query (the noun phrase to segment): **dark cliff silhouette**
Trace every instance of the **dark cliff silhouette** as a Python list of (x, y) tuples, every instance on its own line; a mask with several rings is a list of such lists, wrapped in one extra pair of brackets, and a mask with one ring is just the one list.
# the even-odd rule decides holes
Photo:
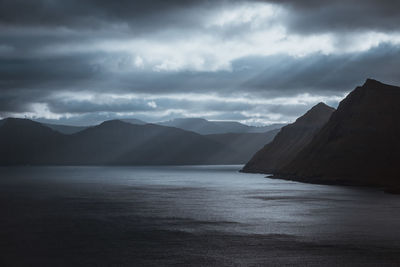
[(399, 167), (400, 159), (400, 87), (387, 85), (374, 80), (368, 79), (363, 86), (358, 87), (347, 96), (340, 104), (327, 123), (315, 137), (310, 144), (301, 151), (292, 162), (277, 172), (277, 176), (289, 178), (300, 181), (320, 183), (339, 184), (373, 185), (391, 187), (398, 187), (400, 183)]
[(319, 103), (308, 111), (302, 116), (298, 118), (295, 122), (286, 126), (281, 129), (272, 142), (266, 145), (252, 157), (250, 161), (245, 165), (242, 171), (244, 172), (265, 173), (271, 174), (275, 172), (295, 158), (299, 151), (309, 144), (314, 136), (328, 120), (335, 109), (323, 103)]

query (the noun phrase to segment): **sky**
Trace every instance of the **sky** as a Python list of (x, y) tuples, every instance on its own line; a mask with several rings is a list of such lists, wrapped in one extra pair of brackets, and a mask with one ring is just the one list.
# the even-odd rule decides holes
[(333, 0), (329, 1), (307, 0), (236, 1), (150, 0), (145, 1), (113, 0), (0, 0), (0, 117), (25, 117), (53, 123), (76, 125), (88, 125), (111, 119), (134, 118), (154, 122), (184, 117), (200, 117), (212, 120), (231, 120), (253, 125), (291, 122), (321, 100), (334, 107), (352, 90), (369, 78), (396, 85), (400, 85), (400, 0)]

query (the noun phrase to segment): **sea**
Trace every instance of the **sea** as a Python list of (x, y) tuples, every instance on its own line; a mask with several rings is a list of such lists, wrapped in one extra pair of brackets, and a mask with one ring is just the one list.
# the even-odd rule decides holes
[(241, 165), (226, 165), (222, 166), (151, 166), (131, 167), (77, 166), (43, 167), (24, 166), (14, 167), (0, 167), (0, 266), (400, 266), (400, 195), (388, 194), (377, 188), (318, 185), (268, 178), (262, 174), (250, 174), (240, 173)]

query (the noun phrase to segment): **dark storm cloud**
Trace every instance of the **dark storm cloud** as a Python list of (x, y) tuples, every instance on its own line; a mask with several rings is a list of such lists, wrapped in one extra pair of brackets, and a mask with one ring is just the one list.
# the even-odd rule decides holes
[(98, 92), (107, 92), (112, 91), (118, 93), (134, 92), (149, 93), (160, 93), (195, 92), (228, 88), (232, 88), (240, 80), (240, 76), (235, 78), (230, 71), (210, 72), (195, 72), (191, 71), (169, 72), (156, 72), (151, 70), (131, 69), (124, 71), (125, 65), (132, 59), (131, 55), (120, 53), (88, 52), (90, 53), (78, 53), (39, 58), (12, 58), (8, 57), (0, 61), (0, 84), (2, 92), (22, 90), (26, 91), (33, 90), (35, 94), (41, 91), (55, 92), (67, 89), (71, 91), (94, 90)]
[[(138, 102), (133, 101), (100, 105), (83, 101), (61, 103), (59, 98), (55, 98), (58, 92), (81, 92), (83, 87), (87, 92), (97, 94), (111, 92), (117, 94), (137, 93), (154, 94), (155, 98), (159, 94), (196, 93), (216, 93), (222, 96), (228, 96), (244, 94), (268, 97), (291, 96), (304, 93), (319, 95), (329, 95), (347, 92), (359, 85), (367, 78), (374, 78), (389, 83), (400, 84), (400, 46), (384, 44), (364, 52), (348, 54), (330, 55), (314, 54), (300, 58), (280, 55), (265, 57), (251, 57), (234, 60), (232, 71), (202, 72), (155, 72), (147, 71), (111, 72), (98, 62), (111, 57), (115, 60), (119, 55), (113, 56), (106, 54), (87, 54), (39, 60), (20, 59), (12, 60), (2, 60), (0, 64), (1, 91), (0, 106), (0, 111), (20, 111), (24, 109), (29, 110), (29, 103), (40, 102), (48, 103), (51, 111), (59, 113), (66, 112), (77, 113), (101, 111), (128, 111), (152, 109), (144, 101)], [(199, 100), (197, 105), (205, 110), (245, 110), (250, 107), (237, 104), (203, 103)], [(159, 103), (160, 107), (167, 109), (173, 107), (188, 108), (196, 108), (196, 103), (179, 100), (165, 100)]]
[[(138, 31), (146, 31), (155, 27), (178, 25), (182, 27), (186, 27), (195, 22), (202, 16), (202, 10), (206, 10), (225, 1), (174, 0), (170, 1), (158, 0), (141, 1), (121, 0), (116, 1), (102, 0), (37, 0), (33, 1), (19, 0), (2, 0), (0, 3), (0, 24), (16, 26), (31, 26), (54, 27), (81, 28), (90, 28), (97, 29), (112, 24), (122, 24)], [(181, 24), (183, 17), (186, 24)]]
[[(182, 29), (189, 27), (196, 27), (198, 22), (204, 18), (209, 10), (216, 7), (230, 5), (243, 1), (233, 1), (179, 0), (165, 1), (161, 0), (141, 1), (121, 0), (117, 1), (99, 0), (71, 0), (67, 1), (55, 0), (37, 0), (33, 1), (19, 0), (1, 0), (0, 5), (0, 25), (81, 28), (101, 28), (110, 24), (118, 24), (125, 25), (140, 32), (155, 29), (162, 27), (176, 26)], [(335, 0), (329, 1), (307, 0), (256, 0), (251, 2), (261, 2), (272, 3), (286, 7), (289, 12), (284, 21), (292, 29), (305, 32), (363, 30), (397, 31), (400, 20), (398, 13), (400, 2), (396, 0)]]
[(286, 25), (293, 31), (305, 33), (326, 32), (337, 32), (373, 30), (378, 31), (399, 31), (400, 17), (398, 12), (400, 9), (400, 1), (396, 0), (334, 0), (330, 1), (308, 0), (262, 0), (259, 2), (267, 2), (285, 6), (289, 12), (285, 20)]
[(2, 59), (0, 65), (0, 78), (6, 87), (35, 87), (39, 84), (42, 85), (48, 83), (68, 84), (68, 82), (78, 82), (83, 79), (87, 79), (93, 76), (100, 71), (99, 68), (92, 60), (95, 56), (91, 54), (75, 54), (77, 55), (59, 56), (48, 58), (37, 59), (27, 58), (10, 58)]
[(112, 103), (96, 103), (96, 101), (65, 101), (52, 100), (48, 103), (50, 111), (57, 113), (80, 113), (103, 112), (124, 112), (128, 111), (132, 112), (139, 111), (148, 111), (153, 109), (149, 104), (148, 105), (149, 101), (135, 99), (133, 100), (120, 100), (116, 102)]
[[(0, 25), (81, 28), (100, 28), (110, 24), (122, 24), (138, 31), (146, 31), (160, 27), (177, 26), (183, 29), (186, 27), (195, 26), (207, 13), (211, 9), (219, 6), (232, 4), (246, 1), (231, 1), (179, 0), (165, 1), (161, 0), (141, 1), (121, 0), (117, 1), (99, 0), (71, 0), (67, 1), (55, 0), (37, 0), (33, 1), (19, 0), (1, 0), (0, 5)], [(289, 12), (285, 19), (290, 28), (305, 32), (363, 30), (397, 31), (400, 20), (398, 13), (400, 2), (396, 0), (335, 0), (329, 1), (307, 0), (256, 0), (248, 2), (264, 2), (277, 4), (288, 8)]]
[(29, 105), (33, 100), (35, 100), (30, 97), (26, 99), (19, 95), (22, 92), (18, 92), (18, 95), (5, 95), (3, 92), (0, 98), (0, 117), (3, 113), (12, 112), (17, 112), (15, 113), (21, 112), (25, 112), (29, 110)]
[[(152, 120), (158, 115), (160, 120), (183, 116), (179, 109), (195, 113), (210, 112), (209, 118), (245, 120), (251, 118), (251, 114), (280, 114), (289, 118), (304, 112), (309, 106), (290, 104), (251, 104), (252, 100), (282, 97), (295, 97), (300, 94), (336, 96), (349, 91), (369, 77), (400, 85), (400, 47), (391, 42), (374, 47), (375, 43), (367, 45), (362, 51), (351, 49), (355, 39), (361, 37), (360, 33), (374, 31), (391, 34), (398, 31), (400, 2), (385, 0), (340, 0), (328, 1), (306, 0), (222, 1), (174, 0), (170, 1), (48, 0), (0, 0), (0, 118), (13, 113), (33, 112), (33, 104), (41, 104), (51, 112), (59, 114), (80, 114), (80, 118), (70, 118), (75, 123), (83, 121), (93, 122), (118, 116), (122, 112), (142, 112), (142, 118)], [(281, 38), (290, 40), (293, 33), (301, 37), (322, 33), (332, 34), (334, 48), (329, 51), (329, 44), (314, 50), (301, 49), (295, 56), (289, 51), (280, 51), (267, 56), (269, 42), (262, 51), (264, 39), (250, 34), (266, 35), (264, 31), (277, 25), (283, 27), (288, 34)], [(286, 11), (270, 18), (258, 13), (248, 20), (241, 20), (243, 14), (235, 12), (249, 8), (250, 13), (260, 7), (250, 5), (262, 2), (275, 4)], [(127, 94), (147, 94), (146, 99), (120, 99), (116, 101), (107, 101), (95, 98), (108, 93), (115, 96)], [(164, 96), (177, 94), (217, 95), (220, 99), (210, 100), (169, 98)], [(213, 20), (223, 17), (221, 11), (233, 11), (232, 22), (217, 24)], [(157, 69), (164, 61), (181, 64), (177, 69)], [(135, 64), (136, 56), (141, 56), (146, 65)], [(93, 99), (79, 99), (80, 93), (92, 95)], [(299, 46), (308, 46), (301, 38), (294, 41)], [(76, 94), (76, 98), (66, 99), (65, 94)], [(249, 102), (230, 100), (248, 97)], [(133, 41), (144, 41), (141, 48)], [(246, 50), (247, 57), (236, 51)], [(203, 63), (197, 68), (196, 59)], [(257, 43), (254, 47), (246, 45), (253, 42)], [(231, 101), (222, 101), (225, 97)], [(157, 115), (149, 114), (160, 111)], [(287, 49), (296, 48), (289, 45)]]
[[(369, 51), (347, 55), (326, 55), (316, 54), (301, 58), (294, 58), (286, 56), (277, 56), (237, 59), (233, 64), (233, 71), (207, 72), (195, 72), (159, 73), (137, 72), (128, 73), (123, 75), (108, 73), (97, 66), (75, 64), (73, 60), (49, 61), (39, 62), (34, 68), (25, 62), (21, 64), (5, 62), (6, 66), (0, 67), (2, 80), (1, 86), (3, 93), (0, 98), (1, 112), (22, 111), (30, 111), (29, 103), (48, 103), (50, 111), (57, 113), (68, 112), (72, 113), (137, 111), (154, 110), (145, 100), (123, 100), (99, 105), (96, 100), (88, 101), (73, 100), (65, 102), (57, 96), (56, 92), (73, 91), (79, 92), (87, 84), (87, 91), (95, 94), (111, 92), (116, 94), (137, 93), (157, 94), (190, 93), (217, 93), (223, 96), (230, 96), (234, 94), (249, 94), (254, 96), (275, 97), (291, 96), (304, 93), (319, 95), (329, 95), (347, 92), (361, 84), (369, 77), (395, 84), (400, 84), (400, 46), (382, 45)], [(251, 110), (251, 104), (235, 103), (227, 103), (204, 101), (188, 101), (172, 99), (165, 99), (157, 101), (158, 108), (164, 109), (175, 108), (199, 110), (230, 111), (228, 112)], [(289, 115), (294, 114), (290, 110), (271, 104), (271, 112), (283, 112)], [(111, 90), (107, 83), (108, 80), (117, 80), (111, 84), (119, 89)], [(83, 62), (88, 62), (93, 55), (88, 56)], [(23, 81), (18, 81), (20, 77), (25, 77)], [(31, 84), (32, 89), (26, 89)], [(291, 107), (296, 111), (296, 107)]]

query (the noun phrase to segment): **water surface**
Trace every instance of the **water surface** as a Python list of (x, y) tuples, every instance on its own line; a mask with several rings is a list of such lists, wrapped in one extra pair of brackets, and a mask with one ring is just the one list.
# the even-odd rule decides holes
[(238, 173), (241, 166), (171, 166), (163, 167), (0, 167), (0, 205), (3, 212), (0, 224), (0, 264), (7, 266), (35, 265), (50, 266), (92, 265), (99, 266), (119, 265), (132, 266), (188, 265), (201, 266), (307, 265), (312, 266), (331, 265), (359, 266), (394, 265), (400, 264), (400, 196), (385, 194), (379, 190), (364, 188), (305, 184), (267, 178), (263, 175)]

